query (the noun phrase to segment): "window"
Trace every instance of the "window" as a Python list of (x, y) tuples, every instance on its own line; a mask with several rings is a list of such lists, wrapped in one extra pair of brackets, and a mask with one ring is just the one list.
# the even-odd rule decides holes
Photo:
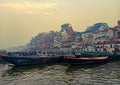
[(110, 45), (110, 49), (111, 48), (114, 46)]

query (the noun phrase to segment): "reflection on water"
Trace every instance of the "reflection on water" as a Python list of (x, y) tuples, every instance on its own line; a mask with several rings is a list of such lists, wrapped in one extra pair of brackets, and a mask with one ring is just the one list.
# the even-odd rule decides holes
[(28, 66), (10, 66), (7, 64), (0, 64), (0, 81), (0, 85), (42, 85), (40, 84), (45, 85), (81, 85), (79, 84), (86, 85), (120, 85), (120, 62), (118, 61), (111, 61), (111, 62), (99, 64), (85, 65), (71, 65), (67, 63), (63, 63), (49, 64), (36, 65)]
[(9, 76), (13, 76), (20, 75), (27, 72), (32, 72), (41, 70), (47, 66), (48, 65), (42, 64), (44, 65), (37, 65), (33, 66), (35, 65), (29, 66), (31, 65), (25, 66), (15, 66), (10, 69), (5, 71), (4, 74), (8, 74)]
[(51, 63), (49, 64), (44, 64), (38, 65), (34, 65), (20, 66), (12, 66), (12, 67), (9, 65), (7, 65), (11, 67), (11, 68), (4, 71), (3, 74), (7, 74), (7, 76), (15, 76), (22, 75), (26, 73), (35, 72), (40, 72), (44, 71), (44, 68), (47, 68), (49, 66), (50, 67), (51, 66), (52, 67), (54, 65), (67, 65), (64, 63), (54, 63), (56, 64)]
[(102, 65), (105, 65), (105, 63), (99, 63), (101, 64), (96, 64), (84, 65), (69, 65), (66, 71), (66, 72), (70, 72), (82, 69), (89, 69), (90, 67), (90, 69), (98, 67)]

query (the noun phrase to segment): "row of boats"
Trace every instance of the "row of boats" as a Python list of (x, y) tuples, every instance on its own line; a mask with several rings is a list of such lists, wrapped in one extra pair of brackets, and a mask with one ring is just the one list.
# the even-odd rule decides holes
[(31, 65), (38, 64), (47, 63), (66, 62), (66, 61), (70, 63), (71, 64), (87, 64), (96, 63), (107, 62), (108, 60), (115, 59), (120, 59), (120, 54), (118, 53), (115, 54), (111, 53), (104, 53), (88, 52), (72, 52), (68, 51), (64, 52), (65, 51), (59, 51), (55, 52), (51, 51), (47, 52), (48, 51), (44, 52), (41, 52), (37, 51), (35, 52), (9, 52), (3, 55), (0, 55), (0, 56), (2, 59), (3, 60), (9, 63), (16, 65)]

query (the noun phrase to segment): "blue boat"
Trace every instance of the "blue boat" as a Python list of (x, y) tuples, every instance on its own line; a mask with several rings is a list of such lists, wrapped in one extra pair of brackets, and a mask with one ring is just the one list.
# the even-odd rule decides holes
[(3, 60), (0, 55), (0, 61), (4, 61)]
[(3, 60), (5, 60), (7, 62), (18, 66), (19, 64), (19, 66), (22, 65), (32, 65), (39, 64), (46, 63), (59, 62), (63, 60), (62, 56), (53, 56), (55, 57), (51, 56), (53, 57), (47, 56), (42, 57), (44, 56), (40, 57), (42, 56), (24, 56), (20, 57), (16, 56), (1, 56)]
[(53, 53), (55, 54), (51, 53), (53, 54), (46, 54), (44, 51), (44, 54), (42, 54), (38, 52), (28, 52), (30, 53), (26, 52), (11, 52), (7, 53), (5, 56), (1, 56), (3, 60), (5, 60), (7, 62), (18, 66), (19, 64), (19, 66), (22, 65), (32, 65), (46, 63), (60, 62), (64, 59), (63, 58), (61, 55), (57, 54)]

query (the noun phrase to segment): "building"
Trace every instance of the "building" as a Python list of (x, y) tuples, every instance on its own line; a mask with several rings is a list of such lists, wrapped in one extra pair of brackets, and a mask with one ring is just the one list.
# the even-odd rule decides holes
[(93, 33), (91, 32), (83, 32), (82, 34), (82, 38), (83, 42), (85, 45), (88, 44), (93, 44)]
[(100, 43), (111, 42), (113, 40), (114, 36), (114, 29), (110, 28), (106, 30), (93, 33), (94, 37), (94, 38), (93, 40), (94, 44)]
[(60, 32), (62, 36), (62, 41), (74, 41), (74, 32), (72, 26), (68, 23), (66, 24), (61, 25), (61, 29), (62, 28)]
[(61, 41), (62, 43), (62, 35), (61, 37), (58, 33), (54, 38), (54, 42), (53, 46), (56, 47), (60, 48), (62, 45)]

